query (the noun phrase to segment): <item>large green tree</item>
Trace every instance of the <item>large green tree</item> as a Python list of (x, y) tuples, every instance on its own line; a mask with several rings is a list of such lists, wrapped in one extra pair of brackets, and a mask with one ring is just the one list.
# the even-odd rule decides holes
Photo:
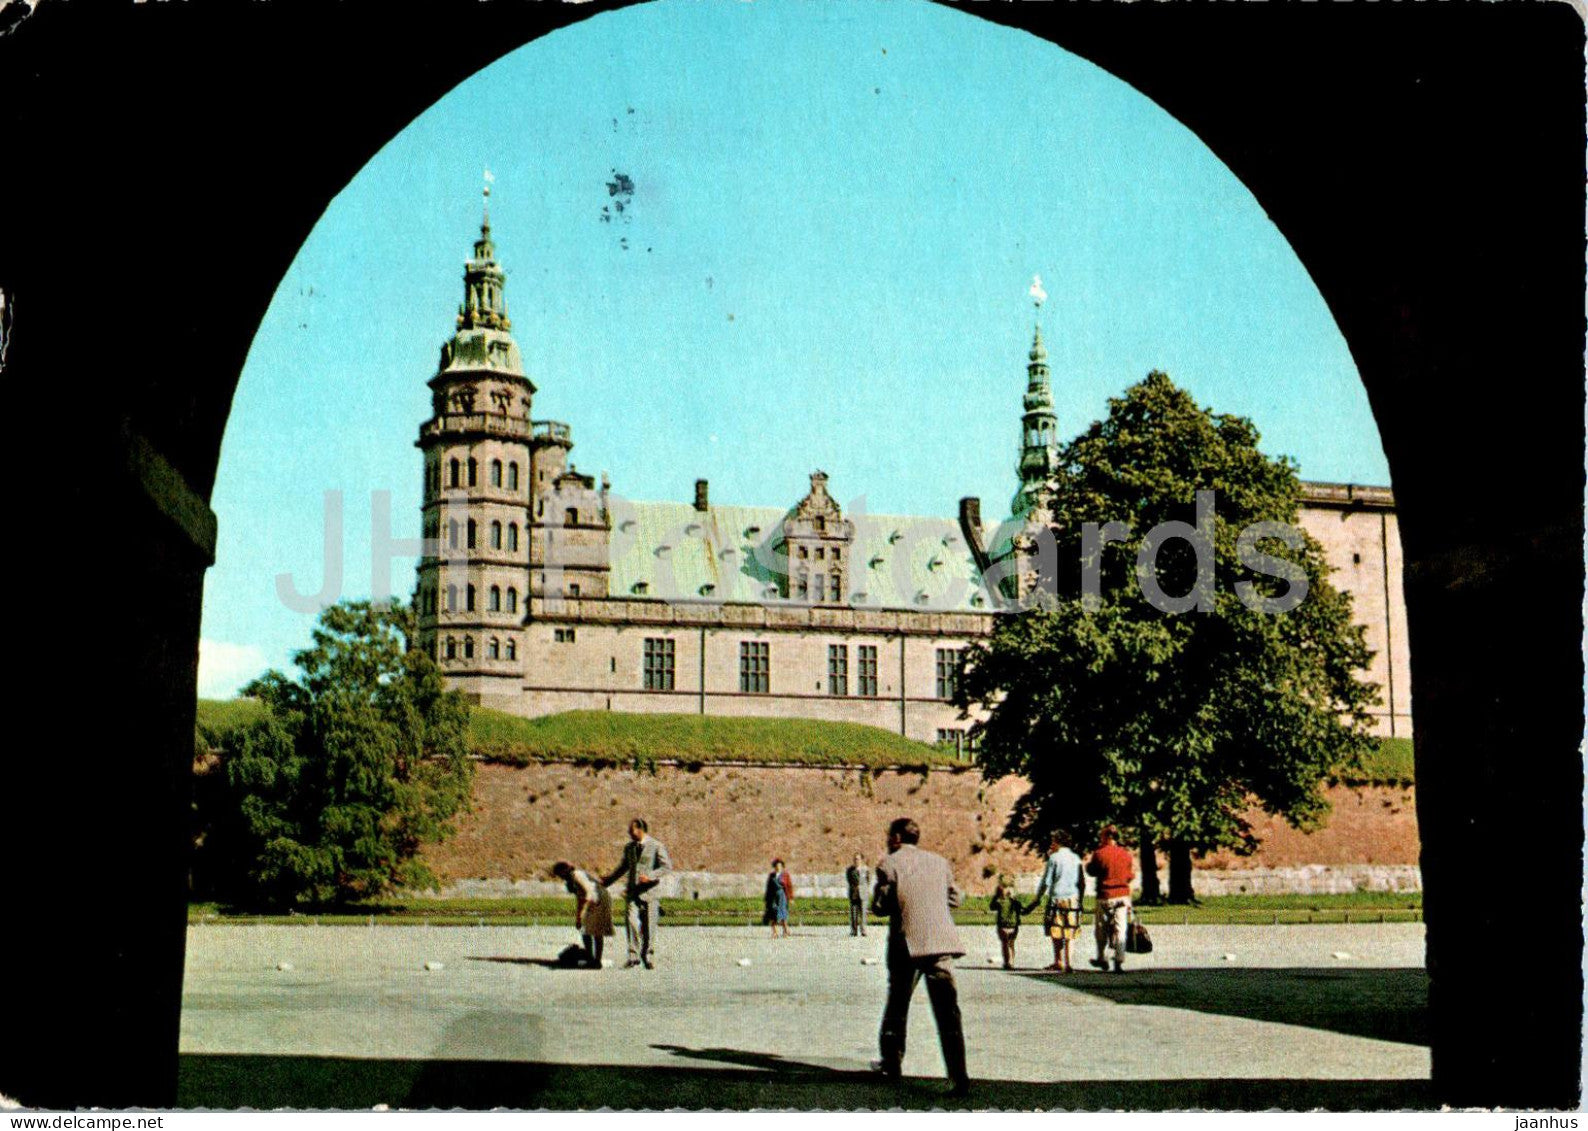
[(397, 603), (345, 602), (323, 610), (309, 647), (294, 656), (300, 679), (272, 670), (242, 690), (265, 704), (265, 717), (228, 734), (215, 765), (202, 777), (198, 808), (202, 831), (197, 876), (207, 894), (246, 905), (328, 904), (374, 896), (395, 886), (421, 886), (434, 880), (417, 855), (420, 845), (449, 835), (452, 818), (467, 807), (471, 788), (467, 704), (457, 692), (447, 690), (431, 657), (414, 647), (412, 612)]
[(976, 730), (985, 775), (1023, 774), (1032, 784), (1012, 814), (1007, 835), (1037, 847), (1061, 828), (1085, 841), (1106, 821), (1133, 833), (1142, 850), (1146, 895), (1157, 895), (1156, 850), (1168, 852), (1171, 900), (1190, 900), (1192, 857), (1222, 848), (1248, 855), (1259, 843), (1246, 816), (1255, 804), (1304, 830), (1318, 826), (1329, 812), (1321, 783), (1358, 763), (1373, 747), (1367, 710), (1377, 699), (1377, 687), (1360, 679), (1371, 655), (1351, 614), (1350, 596), (1331, 585), (1321, 547), (1298, 527), (1301, 486), (1293, 461), (1263, 455), (1251, 421), (1202, 408), (1159, 371), (1110, 401), (1110, 413), (1062, 449), (1039, 593), (1024, 611), (1001, 619), (990, 641), (969, 651), (959, 701), (988, 711)]

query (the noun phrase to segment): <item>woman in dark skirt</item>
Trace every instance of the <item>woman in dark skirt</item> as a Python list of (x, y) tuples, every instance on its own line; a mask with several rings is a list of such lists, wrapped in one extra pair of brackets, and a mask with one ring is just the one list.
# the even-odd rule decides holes
[(789, 882), (784, 871), (783, 860), (773, 860), (771, 871), (767, 878), (764, 896), (764, 906), (763, 923), (771, 926), (771, 936), (776, 939), (781, 925), (784, 938), (789, 936), (788, 918), (789, 910)]

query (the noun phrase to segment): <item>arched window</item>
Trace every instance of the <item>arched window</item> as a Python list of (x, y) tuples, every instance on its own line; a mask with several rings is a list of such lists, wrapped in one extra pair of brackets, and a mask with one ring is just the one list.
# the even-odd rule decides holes
[(457, 588), (455, 584), (448, 584), (446, 591), (446, 601), (445, 608), (448, 613), (455, 612), (457, 608)]
[(499, 586), (494, 585), (490, 587), (488, 598), (488, 610), (492, 612), (497, 612), (501, 611), (501, 590)]
[(498, 521), (493, 520), (491, 524), (490, 540), (491, 548), (499, 551), (502, 547), (502, 524)]
[(467, 522), (467, 548), (472, 549), (476, 548), (477, 536), (477, 525), (475, 520), (471, 518)]
[(488, 658), (495, 660), (500, 658), (500, 647), (498, 639), (494, 637), (489, 641), (488, 648)]
[(466, 636), (464, 639), (464, 659), (473, 659), (474, 655), (474, 642), (472, 636)]
[(501, 460), (493, 460), (491, 466), (491, 486), (499, 488), (502, 486), (503, 472), (503, 466)]
[(506, 644), (506, 658), (510, 661), (516, 660), (516, 641), (510, 638)]
[(519, 488), (519, 466), (515, 461), (511, 461), (508, 466), (508, 480), (507, 485), (509, 490), (516, 492)]
[(518, 612), (518, 596), (516, 587), (509, 587), (507, 591), (507, 610), (510, 614)]
[(449, 486), (455, 488), (460, 486), (460, 461), (456, 458), (451, 458), (449, 468)]
[(457, 658), (457, 643), (455, 638), (449, 636), (446, 641), (445, 652), (445, 658), (449, 660), (453, 660)]
[(517, 551), (519, 547), (519, 529), (516, 523), (511, 523), (508, 528), (508, 539), (507, 548), (511, 551)]
[(476, 587), (471, 584), (466, 587), (466, 611), (473, 612), (476, 608)]
[(470, 457), (467, 464), (468, 476), (468, 486), (473, 487), (477, 486), (477, 463), (475, 459)]
[(459, 546), (459, 525), (456, 519), (451, 519), (448, 523), (448, 540), (450, 549), (457, 549)]

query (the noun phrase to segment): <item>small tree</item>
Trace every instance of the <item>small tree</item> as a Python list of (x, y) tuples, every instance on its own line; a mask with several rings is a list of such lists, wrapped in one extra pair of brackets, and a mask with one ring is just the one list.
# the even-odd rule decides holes
[(216, 895), (243, 903), (277, 905), (334, 903), (374, 896), (395, 886), (421, 886), (434, 880), (417, 856), (420, 846), (451, 834), (451, 819), (468, 805), (473, 772), (468, 753), (468, 708), (460, 694), (447, 690), (431, 657), (412, 647), (412, 613), (397, 603), (346, 602), (323, 610), (311, 647), (294, 655), (298, 681), (272, 670), (242, 689), (267, 707), (265, 718), (228, 734), (200, 805), (205, 828), (199, 873)]
[[(985, 775), (1024, 774), (1032, 787), (1017, 805), (1005, 834), (1038, 847), (1058, 828), (1085, 840), (1105, 821), (1137, 832), (1148, 886), (1156, 886), (1155, 849), (1169, 851), (1171, 901), (1191, 900), (1191, 857), (1222, 848), (1249, 855), (1259, 843), (1245, 815), (1255, 803), (1302, 829), (1317, 827), (1329, 812), (1320, 784), (1358, 762), (1372, 747), (1366, 712), (1378, 690), (1358, 677), (1371, 658), (1346, 594), (1332, 587), (1320, 546), (1299, 529), (1300, 483), (1292, 461), (1263, 456), (1251, 421), (1201, 409), (1163, 373), (1155, 372), (1111, 402), (1109, 415), (1063, 449), (1053, 511), (1059, 570), (1033, 608), (1001, 620), (988, 644), (970, 650), (960, 700), (989, 712), (979, 730)], [(1266, 611), (1252, 606), (1279, 600), (1303, 581), (1306, 596), (1287, 612)], [(1207, 534), (1202, 555), (1189, 540), (1162, 537), (1167, 522)], [(1171, 599), (1194, 596), (1197, 609), (1169, 613), (1153, 582)], [(1258, 522), (1290, 527), (1287, 545), (1271, 525), (1240, 535)], [(1098, 535), (1106, 522), (1121, 523), (1108, 541)]]

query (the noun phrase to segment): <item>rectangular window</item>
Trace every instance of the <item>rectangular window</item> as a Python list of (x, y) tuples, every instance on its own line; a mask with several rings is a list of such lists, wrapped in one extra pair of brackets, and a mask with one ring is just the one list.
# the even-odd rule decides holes
[(740, 691), (745, 693), (764, 694), (769, 693), (770, 675), (769, 642), (740, 642)]
[(878, 650), (876, 646), (860, 645), (858, 651), (857, 694), (861, 696), (874, 697), (878, 695)]
[(954, 752), (956, 757), (964, 758), (967, 751), (966, 737), (964, 729), (958, 729), (938, 728), (937, 733), (937, 745)]
[(828, 694), (838, 696), (848, 696), (848, 649), (846, 645), (828, 645)]
[(936, 699), (952, 699), (957, 692), (958, 675), (961, 653), (960, 649), (936, 649)]
[(643, 646), (643, 688), (649, 691), (671, 691), (675, 689), (675, 640), (667, 638), (645, 638)]
[(571, 628), (558, 628), (554, 630), (554, 642), (559, 643), (575, 643), (575, 629)]
[(819, 573), (814, 576), (814, 589), (813, 600), (817, 603), (822, 603), (826, 601), (825, 582), (825, 576)]

